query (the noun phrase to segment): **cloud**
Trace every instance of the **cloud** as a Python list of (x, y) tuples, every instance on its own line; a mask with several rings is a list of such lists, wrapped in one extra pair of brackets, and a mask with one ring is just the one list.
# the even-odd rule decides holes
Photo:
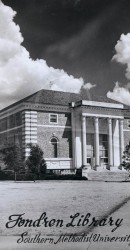
[(23, 38), (19, 26), (15, 24), (13, 20), (16, 13), (9, 7), (0, 2), (0, 90), (1, 88), (0, 97), (1, 102), (0, 107), (2, 108), (7, 105), (20, 99), (41, 89), (48, 89), (69, 92), (73, 92), (78, 93), (84, 83), (83, 78), (74, 78), (74, 76), (67, 74), (64, 70), (56, 69), (48, 66), (45, 60), (41, 59), (41, 60), (37, 59), (36, 61), (32, 60), (29, 53), (26, 48), (21, 45), (24, 39)]
[(115, 86), (112, 92), (110, 90), (107, 94), (108, 99), (109, 98), (117, 101), (130, 106), (130, 93), (128, 88), (129, 84), (124, 87), (121, 87), (119, 83), (117, 82), (116, 81)]
[(113, 58), (115, 60), (118, 62), (123, 63), (121, 64), (126, 64), (130, 63), (130, 33), (129, 33), (126, 35), (122, 34), (119, 41), (117, 43), (115, 47), (116, 53)]
[[(128, 80), (130, 79), (130, 33), (129, 33), (126, 35), (122, 34), (119, 41), (117, 43), (115, 47), (115, 49), (116, 53), (112, 59), (121, 64), (126, 65), (126, 73), (125, 75)], [(107, 94), (107, 98), (108, 97), (115, 100), (130, 106), (130, 90), (129, 92), (130, 87), (130, 83), (128, 83), (123, 87), (119, 85), (122, 85), (117, 82), (112, 92), (109, 91)]]

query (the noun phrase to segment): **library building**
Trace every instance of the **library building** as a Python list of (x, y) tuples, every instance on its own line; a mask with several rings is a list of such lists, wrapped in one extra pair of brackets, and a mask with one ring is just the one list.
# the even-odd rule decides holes
[(103, 169), (110, 170), (110, 171), (119, 167), (122, 161), (122, 156), (125, 145), (130, 142), (130, 108), (127, 106), (107, 98), (108, 97), (103, 97), (91, 96), (91, 100), (87, 95), (86, 92), (78, 94), (72, 93), (47, 90), (41, 90), (5, 108), (0, 111), (0, 149), (4, 148), (9, 144), (19, 144), (25, 158), (29, 157), (29, 149), (27, 146), (28, 143), (38, 144), (44, 152), (44, 157), (47, 163), (47, 170), (70, 172), (82, 167), (88, 169), (92, 169), (96, 171)]

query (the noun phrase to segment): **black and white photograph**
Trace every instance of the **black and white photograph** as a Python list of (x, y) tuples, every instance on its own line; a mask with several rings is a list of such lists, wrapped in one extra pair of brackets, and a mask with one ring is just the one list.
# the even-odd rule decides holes
[(130, 115), (130, 0), (11, 0), (0, 0), (0, 250), (115, 250), (130, 249)]

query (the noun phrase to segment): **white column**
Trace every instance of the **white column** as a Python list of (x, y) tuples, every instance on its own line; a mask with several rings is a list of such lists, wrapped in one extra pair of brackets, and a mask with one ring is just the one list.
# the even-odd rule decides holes
[(75, 117), (74, 110), (75, 109), (71, 108), (71, 122), (72, 136), (72, 168), (75, 168), (76, 166), (76, 161), (75, 156), (76, 158), (75, 151)]
[(75, 168), (80, 168), (82, 164), (82, 134), (81, 136), (82, 132), (81, 134), (82, 126), (81, 115), (80, 115), (77, 113), (75, 113)]
[(95, 117), (94, 120), (95, 134), (95, 166), (97, 166), (98, 168), (99, 164), (99, 122), (98, 117)]
[(86, 161), (86, 117), (84, 116), (82, 116), (82, 166), (86, 166), (87, 162)]
[(113, 162), (114, 167), (118, 167), (120, 164), (120, 147), (119, 132), (119, 120), (117, 119), (113, 119), (113, 158), (114, 164)]
[(120, 144), (120, 164), (122, 161), (122, 157), (124, 149), (124, 141), (123, 128), (123, 119), (120, 119), (119, 122), (119, 130)]
[(113, 149), (112, 134), (112, 119), (110, 118), (108, 118), (108, 163), (110, 167), (113, 166)]

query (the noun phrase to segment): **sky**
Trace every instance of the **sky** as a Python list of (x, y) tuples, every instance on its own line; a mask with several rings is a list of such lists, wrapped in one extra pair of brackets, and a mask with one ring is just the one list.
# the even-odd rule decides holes
[[(17, 79), (13, 68), (7, 79), (4, 78), (3, 85), (8, 87), (4, 87), (3, 92), (0, 97), (2, 101), (1, 108), (25, 96), (42, 88), (75, 92), (79, 92), (81, 88), (89, 89), (90, 93), (100, 96), (106, 95), (109, 97), (124, 103), (130, 106), (130, 95), (129, 91), (130, 87), (130, 35), (128, 34), (130, 31), (130, 0), (50, 0), (2, 0), (3, 4), (9, 6), (17, 13), (12, 22), (10, 19), (9, 23), (14, 22), (20, 26), (20, 30), (15, 27), (17, 35), (17, 44), (22, 51), (16, 61), (20, 68), (17, 72), (22, 79)], [(4, 62), (4, 73), (7, 74), (9, 68), (14, 67), (16, 72), (16, 64), (10, 62), (12, 56), (8, 50), (9, 54), (7, 61), (6, 70)], [(29, 82), (28, 88), (23, 88), (22, 80), (27, 86), (27, 80), (32, 81), (32, 86)], [(23, 65), (27, 65), (26, 74), (26, 80), (21, 77), (25, 70)], [(21, 53), (22, 53), (23, 62), (19, 60)], [(30, 78), (29, 71), (35, 72)], [(37, 85), (36, 83), (37, 75), (40, 75)], [(44, 69), (44, 75), (41, 74), (42, 66)], [(12, 83), (17, 81), (13, 88)], [(46, 83), (42, 84), (43, 78)], [(9, 79), (13, 79), (10, 84)], [(4, 80), (8, 84), (4, 85)], [(13, 39), (12, 36), (7, 39)], [(10, 24), (8, 23), (5, 28)], [(49, 73), (50, 77), (48, 78)]]

